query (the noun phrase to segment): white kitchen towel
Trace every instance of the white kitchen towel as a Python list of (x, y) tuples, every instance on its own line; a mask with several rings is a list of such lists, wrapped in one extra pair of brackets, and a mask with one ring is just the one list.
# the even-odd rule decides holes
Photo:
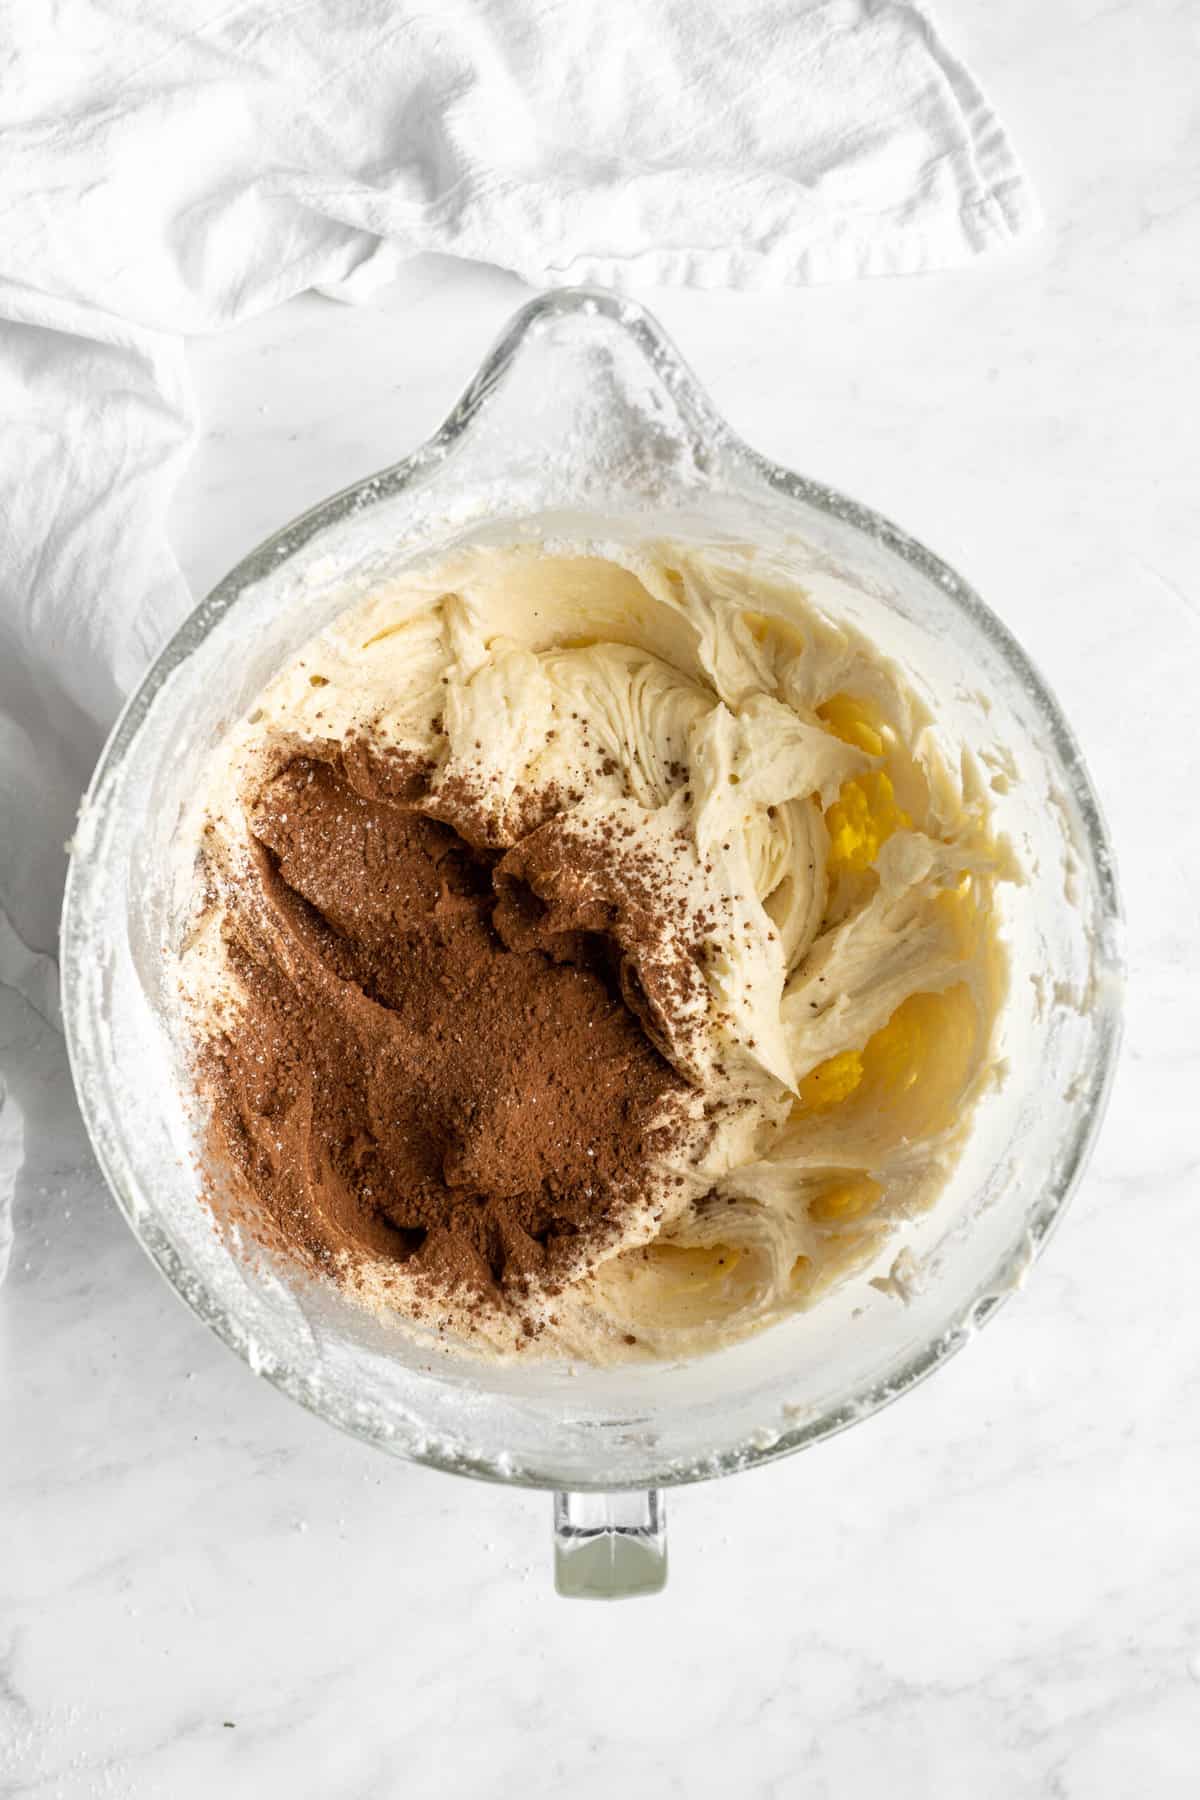
[(408, 256), (431, 250), (500, 265), (539, 285), (576, 281), (754, 287), (945, 269), (1019, 236), (1034, 223), (1034, 203), (1001, 125), (916, 0), (440, 0), (154, 0), (14, 0), (5, 11), (0, 143), (0, 1274), (5, 1260), (7, 1204), (22, 1161), (29, 1020), (56, 1018), (53, 952), (65, 841), (90, 764), (122, 697), (191, 603), (166, 539), (166, 505), (193, 432), (184, 339), (222, 328), (313, 286), (343, 299), (366, 300)]

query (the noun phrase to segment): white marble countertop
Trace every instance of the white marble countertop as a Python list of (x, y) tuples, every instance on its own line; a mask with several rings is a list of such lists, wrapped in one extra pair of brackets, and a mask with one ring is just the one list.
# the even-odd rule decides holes
[[(903, 523), (959, 567), (1019, 634), (1056, 688), (1085, 745), (1121, 853), (1132, 956), (1126, 1055), (1100, 1146), (1067, 1220), (1027, 1286), (967, 1353), (899, 1405), (806, 1457), (672, 1497), (672, 1581), (662, 1598), (606, 1608), (556, 1600), (550, 1584), (549, 1497), (483, 1488), (392, 1462), (322, 1426), (254, 1378), (170, 1296), (104, 1195), (81, 1138), (60, 1043), (14, 1001), (0, 1022), (33, 1085), (34, 1162), (20, 1197), (17, 1246), (0, 1318), (0, 1797), (265, 1797), (710, 1795), (1087, 1800), (1200, 1792), (1200, 1240), (1194, 1131), (1200, 1052), (1196, 690), (1200, 671), (1198, 560), (1200, 165), (1193, 8), (1177, 4), (945, 1), (944, 21), (999, 105), (1038, 183), (1050, 226), (1024, 250), (951, 276), (758, 297), (645, 294), (734, 425), (770, 455), (845, 488)], [(194, 351), (205, 436), (178, 499), (174, 527), (189, 577), (201, 591), (258, 539), (309, 502), (403, 453), (438, 422), (524, 291), (498, 272), (422, 263), (368, 312), (308, 299)]]

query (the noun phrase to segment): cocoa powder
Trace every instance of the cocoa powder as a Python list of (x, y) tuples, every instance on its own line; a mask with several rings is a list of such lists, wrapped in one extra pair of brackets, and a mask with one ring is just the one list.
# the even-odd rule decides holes
[(244, 1214), (259, 1237), (333, 1273), (365, 1255), (401, 1263), (436, 1287), (518, 1302), (535, 1286), (551, 1291), (620, 1231), (630, 1208), (646, 1198), (650, 1165), (669, 1147), (685, 1084), (650, 1041), (620, 992), (628, 946), (613, 950), (614, 907), (607, 898), (564, 910), (561, 850), (556, 856), (559, 917), (525, 880), (542, 858), (479, 848), (421, 809), (427, 771), (332, 745), (291, 762), (266, 785), (253, 808), (254, 876), (227, 894), (226, 951), (244, 997), (234, 1019), (204, 1052), (202, 1074), (210, 1100), (213, 1161), (233, 1174)]

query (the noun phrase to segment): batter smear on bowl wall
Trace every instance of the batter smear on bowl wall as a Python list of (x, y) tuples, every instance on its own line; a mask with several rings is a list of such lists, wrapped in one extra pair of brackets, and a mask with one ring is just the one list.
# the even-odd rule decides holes
[(777, 561), (748, 548), (647, 544), (470, 547), (412, 571), (346, 611), (272, 680), (212, 757), (188, 832), (195, 854), (195, 910), (179, 968), (206, 1122), (209, 1192), (220, 1220), (393, 1318), (487, 1355), (546, 1354), (596, 1361), (697, 1354), (769, 1325), (873, 1264), (900, 1222), (934, 1204), (967, 1137), (976, 1100), (999, 1073), (993, 1044), (1007, 976), (994, 907), (996, 884), (1021, 874), (991, 827), (987, 785), (969, 754), (950, 750), (900, 672), (863, 634), (819, 612)]

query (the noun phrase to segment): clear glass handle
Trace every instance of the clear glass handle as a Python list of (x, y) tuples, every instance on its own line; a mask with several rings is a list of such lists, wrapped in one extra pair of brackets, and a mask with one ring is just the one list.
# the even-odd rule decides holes
[(660, 1592), (665, 1587), (667, 1572), (665, 1497), (657, 1490), (604, 1493), (556, 1492), (554, 1502), (555, 1558), (555, 1584), (558, 1594), (569, 1598), (618, 1599)]

